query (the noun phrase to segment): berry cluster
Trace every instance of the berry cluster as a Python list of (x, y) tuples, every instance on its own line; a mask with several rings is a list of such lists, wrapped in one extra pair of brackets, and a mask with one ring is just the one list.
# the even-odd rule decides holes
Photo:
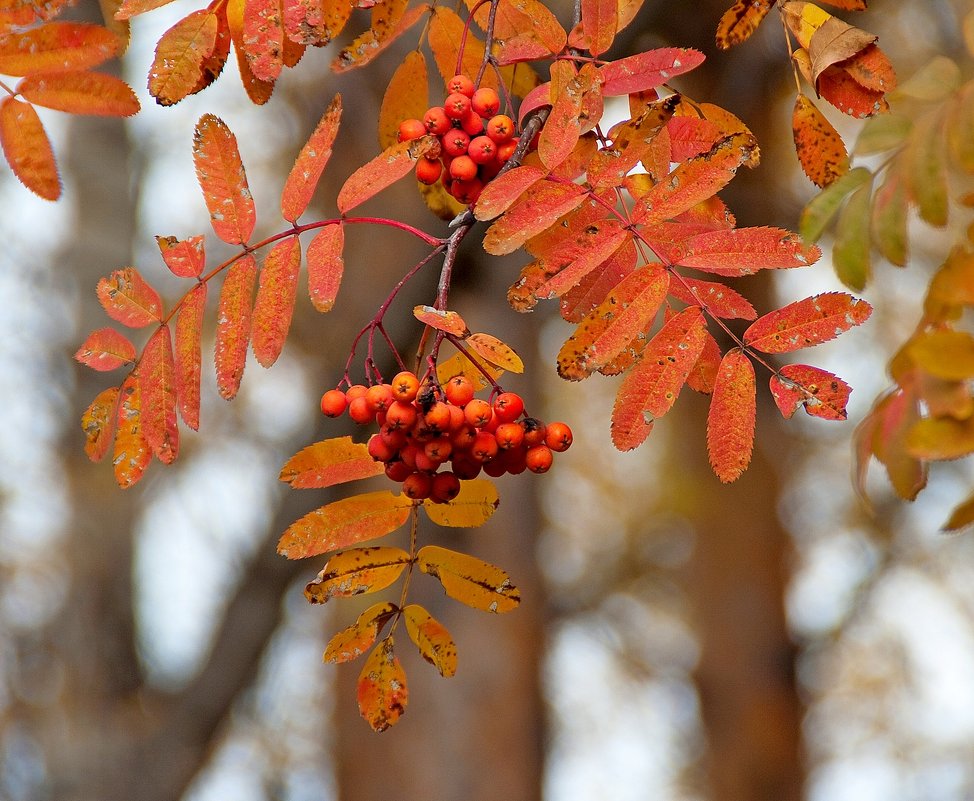
[(400, 142), (413, 140), (428, 134), (438, 136), (441, 146), (439, 154), (433, 157), (425, 156), (416, 163), (416, 178), (430, 186), (440, 180), (453, 197), (465, 205), (475, 202), (485, 184), (495, 176), (514, 153), (519, 141), (515, 135), (515, 124), (511, 117), (499, 113), (500, 99), (497, 91), (488, 87), (477, 88), (467, 75), (457, 75), (447, 83), (447, 96), (443, 105), (430, 108), (422, 119), (407, 119), (400, 123), (398, 137)]
[[(523, 399), (514, 392), (498, 393), (492, 403), (476, 397), (474, 383), (464, 375), (454, 376), (442, 387), (422, 383), (413, 372), (403, 371), (396, 375), (392, 382), (372, 385), (353, 385), (346, 391), (335, 389), (325, 392), (321, 399), (321, 409), (328, 417), (338, 417), (346, 412), (359, 425), (379, 424), (379, 431), (368, 440), (368, 451), (375, 460), (384, 463), (386, 476), (402, 485), (402, 493), (415, 500), (429, 499), (439, 503), (450, 501), (460, 492), (460, 481), (473, 479), (483, 472), (492, 477), (529, 471), (544, 474), (551, 466), (554, 452), (566, 451), (572, 442), (572, 431), (565, 423), (554, 422), (547, 425), (536, 418), (525, 416)], [(441, 470), (448, 462), (451, 469)]]

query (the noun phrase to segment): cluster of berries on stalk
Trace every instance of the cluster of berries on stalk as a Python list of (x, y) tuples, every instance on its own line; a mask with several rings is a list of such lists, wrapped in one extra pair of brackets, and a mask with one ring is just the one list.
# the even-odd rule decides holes
[(467, 75), (456, 75), (447, 84), (447, 95), (442, 106), (431, 107), (421, 119), (407, 119), (400, 123), (398, 137), (399, 142), (410, 141), (428, 134), (437, 136), (441, 145), (439, 155), (421, 157), (416, 164), (416, 178), (423, 183), (431, 186), (440, 180), (451, 195), (466, 206), (475, 202), (485, 184), (495, 177), (517, 148), (519, 140), (515, 135), (515, 123), (511, 117), (500, 113), (500, 97), (494, 89), (487, 87), (477, 88)]
[(347, 390), (333, 389), (322, 394), (321, 407), (324, 414), (334, 418), (346, 413), (359, 425), (378, 424), (380, 430), (369, 438), (367, 449), (374, 459), (384, 464), (387, 477), (402, 485), (402, 493), (412, 499), (445, 503), (457, 497), (462, 481), (474, 479), (482, 472), (492, 477), (525, 472), (545, 473), (551, 466), (554, 453), (566, 451), (572, 442), (572, 430), (563, 422), (548, 423), (524, 414), (524, 400), (515, 392), (499, 392), (491, 402), (475, 397), (476, 385), (465, 375), (454, 376), (443, 387), (421, 382), (413, 372), (402, 371), (389, 383), (350, 386)]

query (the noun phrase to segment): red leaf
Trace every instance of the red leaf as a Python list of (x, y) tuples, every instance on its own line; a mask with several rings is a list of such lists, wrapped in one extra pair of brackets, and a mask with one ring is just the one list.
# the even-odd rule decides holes
[(343, 215), (353, 208), (368, 200), (410, 172), (413, 168), (417, 160), (439, 144), (437, 137), (428, 135), (418, 139), (395, 144), (355, 171), (346, 181), (339, 192), (337, 202), (339, 210)]
[(195, 91), (203, 74), (203, 61), (215, 51), (219, 25), (217, 15), (209, 9), (201, 9), (191, 13), (167, 30), (158, 41), (153, 62), (150, 67), (148, 85), (149, 92), (160, 105), (168, 106), (177, 103)]
[(117, 484), (124, 489), (133, 485), (141, 479), (152, 458), (152, 450), (142, 431), (139, 383), (134, 375), (130, 375), (121, 385), (117, 413), (117, 424), (114, 444), (113, 461), (114, 474)]
[[(823, 369), (801, 364), (782, 366), (778, 376), (772, 376), (772, 382), (776, 380), (779, 386), (798, 393), (798, 404), (804, 404), (806, 413), (823, 419), (840, 421), (847, 419), (846, 407), (851, 393), (851, 387), (839, 377)], [(789, 414), (780, 402), (779, 407), (786, 418), (790, 417), (796, 407), (791, 405)], [(778, 403), (778, 396), (773, 382), (772, 391)]]
[(627, 95), (660, 87), (672, 78), (685, 73), (700, 65), (705, 59), (704, 54), (696, 50), (683, 48), (659, 48), (610, 62), (599, 69), (599, 75), (603, 82), (602, 91), (605, 96)]
[(391, 635), (377, 645), (365, 663), (359, 677), (357, 687), (357, 699), (360, 713), (374, 731), (381, 732), (395, 724), (405, 711), (408, 695), (405, 673), (393, 651), (393, 639)]
[(351, 481), (379, 475), (384, 472), (384, 466), (372, 458), (365, 444), (352, 442), (350, 436), (321, 441), (306, 447), (290, 458), (281, 469), (279, 478), (295, 489), (312, 488), (323, 488)]
[(628, 240), (617, 251), (596, 270), (591, 271), (561, 297), (560, 311), (563, 318), (568, 322), (578, 323), (607, 296), (610, 291), (624, 278), (632, 272), (636, 265), (636, 250), (633, 240)]
[(722, 482), (727, 483), (734, 481), (747, 469), (752, 455), (756, 407), (755, 378), (753, 365), (745, 352), (735, 348), (727, 353), (721, 361), (714, 387), (708, 418), (707, 433), (708, 451), (711, 465), (715, 473)]
[(581, 0), (582, 28), (588, 44), (588, 49), (592, 56), (596, 57), (610, 48), (615, 37), (617, 25), (617, 0)]
[(86, 440), (84, 445), (85, 453), (91, 461), (97, 462), (104, 458), (113, 443), (117, 424), (119, 391), (119, 387), (111, 387), (98, 394), (82, 415), (81, 421)]
[(325, 226), (314, 238), (307, 248), (308, 282), (310, 298), (315, 308), (320, 312), (329, 312), (333, 306), (339, 290), (344, 268), (342, 253), (344, 245), (344, 229), (341, 224)]
[(76, 360), (98, 371), (109, 371), (134, 362), (136, 355), (135, 347), (128, 338), (111, 328), (102, 328), (92, 332), (74, 355)]
[(721, 352), (719, 346), (713, 336), (708, 331), (706, 335), (704, 347), (696, 363), (687, 378), (687, 384), (692, 390), (702, 394), (709, 394), (713, 393), (721, 358)]
[(207, 284), (200, 283), (192, 290), (183, 301), (177, 316), (175, 326), (175, 383), (180, 413), (185, 423), (195, 431), (199, 426), (201, 366), (201, 341), (203, 316), (207, 294)]
[[(534, 293), (534, 297), (540, 300), (561, 296), (573, 287), (586, 275), (610, 259), (623, 243), (631, 240), (631, 232), (615, 220), (608, 220), (597, 228), (597, 233), (592, 237), (589, 249), (555, 271)], [(556, 263), (552, 269), (560, 265)]]
[(766, 227), (754, 227), (708, 232), (694, 236), (681, 244), (678, 254), (672, 254), (678, 263), (684, 266), (720, 275), (737, 277), (752, 274), (762, 269), (790, 268), (807, 266), (815, 262), (822, 253), (816, 245), (806, 245), (798, 235), (782, 229)]
[(333, 143), (338, 131), (342, 110), (341, 95), (336, 95), (326, 109), (311, 136), (300, 152), (288, 176), (284, 186), (281, 200), (282, 216), (290, 222), (294, 223), (306, 209), (314, 193), (321, 175), (331, 156)]
[(162, 301), (158, 294), (141, 276), (137, 269), (132, 267), (114, 271), (109, 277), (100, 279), (96, 289), (97, 296), (109, 317), (129, 327), (139, 328), (161, 322), (163, 310)]
[(609, 135), (612, 141), (611, 146), (603, 148), (596, 153), (587, 167), (587, 178), (590, 185), (597, 188), (620, 185), (628, 174), (644, 158), (654, 145), (657, 134), (671, 117), (679, 99), (679, 95), (674, 95), (667, 99), (651, 105), (637, 117), (614, 127)]
[[(581, 72), (577, 73), (573, 64), (567, 61), (555, 61), (551, 68), (550, 100), (552, 107), (548, 118), (541, 132), (538, 145), (538, 154), (544, 166), (550, 170), (559, 165), (573, 150), (581, 132), (580, 117), (584, 89)], [(590, 86), (594, 74), (590, 71), (586, 71)]]
[(546, 181), (536, 186), (516, 203), (486, 231), (483, 241), (484, 250), (493, 255), (504, 255), (512, 252), (533, 236), (545, 230), (560, 217), (581, 205), (586, 196), (585, 189), (575, 183), (559, 184)]
[(284, 32), (282, 20), (281, 0), (244, 0), (243, 39), (245, 53), (252, 72), (257, 79), (273, 83), (281, 73), (283, 66)]
[(643, 442), (651, 431), (655, 420), (670, 409), (703, 349), (707, 332), (705, 320), (700, 307), (690, 306), (671, 318), (648, 343), (640, 360), (625, 377), (616, 398), (612, 416), (612, 437), (614, 445), (620, 450), (631, 450)]
[(0, 102), (0, 145), (11, 169), (19, 180), (29, 189), (40, 197), (47, 200), (57, 200), (61, 193), (60, 181), (52, 148), (42, 123), (33, 106), (9, 96)]
[(185, 278), (195, 278), (201, 275), (205, 262), (205, 241), (203, 235), (197, 235), (185, 240), (177, 240), (174, 236), (164, 237), (157, 236), (156, 240), (162, 257), (166, 265), (175, 276)]
[(211, 224), (218, 237), (229, 244), (245, 244), (250, 237), (256, 221), (255, 205), (248, 186), (246, 175), (238, 150), (236, 138), (223, 121), (209, 113), (200, 118), (195, 130), (193, 155), (197, 177), (210, 215)]
[(819, 344), (833, 339), (841, 333), (864, 322), (871, 314), (872, 308), (868, 303), (845, 293), (833, 292), (818, 295), (789, 304), (758, 319), (744, 332), (744, 341), (749, 346), (767, 353), (784, 353)]
[(252, 254), (247, 254), (230, 267), (220, 294), (216, 333), (215, 360), (217, 383), (220, 395), (227, 400), (232, 399), (237, 393), (245, 366), (248, 345), (250, 340), (252, 313), (252, 301), (257, 272), (256, 260)]
[(702, 305), (710, 315), (724, 319), (735, 319), (754, 320), (758, 316), (751, 303), (738, 292), (721, 283), (699, 280), (683, 276), (671, 282), (670, 295), (690, 305)]
[(667, 122), (666, 129), (669, 136), (672, 162), (681, 162), (697, 156), (710, 150), (725, 134), (718, 125), (708, 119), (692, 116), (674, 116)]
[(545, 177), (545, 171), (535, 166), (519, 166), (497, 177), (486, 185), (480, 195), (475, 205), (474, 212), (476, 219), (483, 221), (492, 219), (506, 211), (531, 187)]
[(297, 291), (297, 281), (300, 268), (301, 255), (300, 240), (295, 236), (278, 242), (267, 254), (260, 274), (259, 286), (253, 311), (252, 328), (252, 343), (255, 356), (262, 367), (270, 367), (279, 357), (290, 327)]
[(83, 69), (96, 66), (118, 54), (120, 47), (119, 39), (104, 27), (88, 23), (55, 21), (21, 33), (14, 33), (0, 37), (0, 75), (23, 76), (33, 73)]
[(43, 107), (76, 114), (123, 117), (131, 116), (139, 111), (141, 105), (132, 90), (124, 81), (107, 74), (81, 71), (66, 71), (53, 73), (32, 74), (20, 81), (16, 89), (27, 101)]
[(347, 0), (284, 0), (284, 26), (288, 39), (308, 45), (326, 45), (343, 30), (355, 5)]
[(161, 325), (148, 341), (143, 352), (138, 371), (139, 386), (142, 400), (142, 432), (156, 456), (164, 463), (169, 464), (178, 456), (179, 436), (176, 414), (175, 367), (170, 332), (167, 325)]

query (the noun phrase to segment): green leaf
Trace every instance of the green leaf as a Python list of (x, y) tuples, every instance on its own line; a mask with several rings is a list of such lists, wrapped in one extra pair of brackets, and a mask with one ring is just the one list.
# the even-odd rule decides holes
[(840, 215), (837, 226), (835, 242), (833, 246), (833, 262), (838, 278), (848, 287), (858, 292), (865, 288), (871, 274), (870, 257), (870, 207), (872, 195), (872, 184), (871, 180), (855, 190)]
[(803, 240), (813, 242), (819, 239), (848, 196), (865, 183), (872, 179), (872, 174), (867, 168), (857, 167), (837, 179), (810, 201), (803, 211), (800, 220), (799, 231)]

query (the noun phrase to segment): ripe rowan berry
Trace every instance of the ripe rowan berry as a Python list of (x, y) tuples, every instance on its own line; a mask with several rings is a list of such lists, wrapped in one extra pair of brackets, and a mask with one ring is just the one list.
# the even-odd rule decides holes
[(417, 160), (415, 171), (417, 180), (424, 184), (429, 185), (435, 184), (439, 179), (442, 173), (442, 162), (438, 159), (432, 160), (424, 156)]
[(448, 95), (445, 100), (443, 108), (447, 116), (454, 120), (461, 120), (471, 108), (471, 98), (458, 92), (455, 92)]
[(466, 376), (461, 374), (451, 378), (444, 386), (444, 392), (447, 399), (450, 403), (457, 407), (465, 406), (474, 396), (476, 387), (473, 382)]
[(458, 451), (468, 451), (476, 437), (478, 429), (466, 422), (452, 433), (450, 439), (455, 453)]
[(454, 457), (451, 462), (454, 474), (461, 480), (471, 480), (477, 477), (483, 469), (483, 465), (468, 454), (461, 454)]
[(568, 425), (562, 422), (552, 422), (547, 427), (545, 438), (545, 443), (553, 452), (562, 452), (567, 450), (571, 446), (573, 439), (572, 431)]
[(397, 140), (400, 142), (410, 141), (420, 138), (428, 133), (426, 125), (422, 120), (413, 118), (404, 120), (399, 124), (397, 136)]
[(442, 433), (449, 430), (451, 417), (448, 405), (441, 401), (435, 401), (430, 407), (424, 416), (425, 422), (434, 430)]
[(477, 176), (478, 166), (468, 155), (459, 155), (451, 161), (449, 170), (452, 177), (461, 181), (469, 181), (473, 179)]
[(349, 387), (346, 391), (346, 398), (350, 404), (355, 398), (362, 397), (366, 394), (368, 388), (365, 385), (357, 384)]
[(494, 412), (501, 422), (511, 422), (517, 419), (524, 411), (524, 404), (523, 400), (517, 393), (509, 392), (505, 392), (498, 395), (495, 399), (493, 405)]
[(386, 426), (392, 429), (406, 431), (411, 429), (415, 424), (418, 416), (418, 412), (415, 406), (410, 402), (397, 401), (392, 403), (386, 413)]
[(520, 447), (524, 439), (524, 430), (519, 423), (511, 422), (505, 422), (500, 424), (494, 434), (496, 440), (500, 449), (504, 450), (508, 450)]
[(513, 137), (502, 142), (498, 143), (496, 160), (502, 165), (509, 161), (514, 154), (520, 141), (518, 137)]
[(538, 474), (547, 472), (551, 467), (553, 460), (553, 454), (550, 448), (545, 445), (537, 445), (528, 449), (525, 456), (526, 467), (533, 472)]
[(348, 411), (349, 417), (355, 422), (361, 425), (366, 425), (375, 421), (375, 414), (364, 395), (360, 395), (349, 402)]
[(493, 478), (498, 478), (506, 473), (506, 467), (500, 456), (496, 458), (491, 459), (483, 463), (483, 472), (487, 475)]
[(403, 481), (402, 488), (403, 494), (414, 500), (422, 500), (429, 497), (432, 487), (432, 478), (429, 474), (413, 472)]
[(488, 87), (482, 87), (474, 92), (471, 99), (471, 107), (476, 113), (482, 117), (489, 118), (495, 116), (499, 110), (500, 102), (500, 97), (495, 89)]
[(495, 160), (497, 149), (497, 144), (487, 136), (481, 135), (469, 141), (467, 150), (467, 154), (473, 161), (479, 165), (483, 165)]
[(431, 500), (436, 503), (443, 503), (448, 502), (454, 499), (459, 495), (461, 487), (460, 479), (452, 472), (447, 471), (433, 475), (430, 496)]
[(367, 449), (370, 456), (376, 461), (387, 463), (394, 459), (396, 455), (396, 451), (388, 445), (380, 434), (373, 434), (369, 439), (367, 445)]
[(458, 157), (467, 154), (469, 145), (471, 140), (469, 135), (460, 128), (453, 128), (442, 137), (443, 152), (452, 158)]
[(368, 388), (365, 397), (369, 405), (373, 412), (385, 411), (393, 401), (393, 397), (391, 385), (387, 384), (377, 384)]
[(418, 472), (426, 473), (431, 475), (436, 472), (441, 462), (431, 459), (424, 450), (418, 450), (414, 458), (415, 468)]
[(450, 194), (459, 202), (465, 205), (469, 205), (475, 203), (479, 197), (483, 189), (483, 182), (476, 177), (470, 180), (465, 180), (454, 179), (449, 188)]
[(449, 437), (441, 436), (426, 443), (424, 450), (425, 455), (431, 460), (437, 464), (441, 464), (451, 457), (452, 447)]
[(385, 443), (396, 452), (407, 444), (408, 439), (406, 431), (400, 428), (396, 428), (390, 427), (387, 422), (380, 429), (379, 434)]
[(446, 87), (447, 94), (457, 93), (462, 94), (468, 97), (472, 97), (475, 91), (475, 86), (472, 79), (468, 76), (463, 74), (457, 74), (447, 82)]
[(416, 456), (421, 451), (421, 447), (412, 441), (400, 450), (399, 455), (400, 460), (406, 464), (412, 472), (416, 470)]
[(526, 468), (526, 460), (527, 448), (522, 445), (522, 447), (506, 450), (498, 455), (498, 459), (504, 467), (506, 472), (513, 475), (518, 475), (524, 472)]
[(484, 123), (479, 114), (470, 109), (460, 120), (461, 128), (472, 137), (479, 135), (484, 132)]
[(496, 142), (501, 143), (505, 142), (513, 137), (515, 130), (515, 125), (512, 119), (506, 115), (499, 114), (492, 117), (488, 122), (486, 128), (487, 135)]
[(497, 441), (492, 433), (485, 431), (479, 431), (476, 436), (470, 448), (470, 454), (476, 460), (482, 462), (486, 462), (496, 456), (499, 450)]
[(451, 434), (467, 424), (466, 422), (462, 407), (451, 402), (449, 405), (450, 415), (449, 433)]
[(446, 114), (445, 109), (441, 106), (435, 106), (428, 109), (423, 119), (424, 124), (428, 133), (438, 136), (441, 136), (449, 131), (452, 127), (452, 121)]
[(393, 395), (396, 400), (407, 403), (414, 400), (419, 390), (420, 384), (419, 379), (411, 371), (402, 371), (396, 375), (391, 383)]
[(483, 428), (490, 420), (492, 416), (492, 409), (490, 404), (483, 400), (475, 398), (468, 402), (464, 408), (464, 412), (466, 420), (470, 425), (476, 428)]
[(327, 391), (322, 395), (320, 405), (323, 414), (332, 418), (336, 418), (342, 415), (347, 408), (348, 402), (345, 392), (338, 389), (333, 389)]
[(394, 461), (385, 465), (385, 473), (388, 478), (393, 481), (399, 483), (403, 482), (407, 477), (413, 473), (413, 469), (401, 461)]

